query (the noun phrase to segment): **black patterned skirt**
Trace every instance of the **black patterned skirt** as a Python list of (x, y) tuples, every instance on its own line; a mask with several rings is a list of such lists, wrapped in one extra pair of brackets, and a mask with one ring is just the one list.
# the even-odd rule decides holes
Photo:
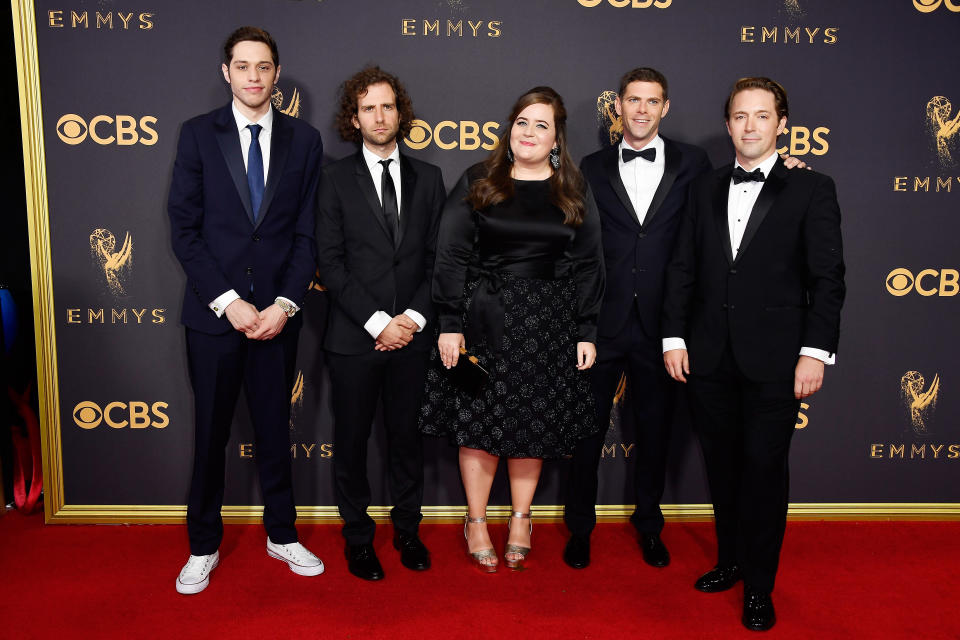
[[(576, 370), (577, 327), (575, 319), (576, 291), (572, 278), (542, 279), (503, 274), (499, 293), (504, 312), (502, 334), (493, 339), (499, 348), (491, 348), (490, 339), (482, 337), (474, 343), (468, 338), (466, 348), (479, 358), (481, 364), (490, 374), (488, 381), (476, 396), (456, 386), (441, 363), (436, 346), (432, 352), (419, 424), (423, 434), (449, 437), (452, 444), (484, 450), (494, 455), (512, 457), (557, 458), (571, 454), (577, 441), (598, 431), (588, 372)], [(468, 323), (475, 292), (482, 281), (473, 279), (464, 287)], [(465, 334), (471, 336), (470, 326), (465, 326)]]

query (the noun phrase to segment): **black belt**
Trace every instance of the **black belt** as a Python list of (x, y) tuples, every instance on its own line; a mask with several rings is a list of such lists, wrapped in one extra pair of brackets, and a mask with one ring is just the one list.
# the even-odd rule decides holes
[(504, 276), (510, 275), (522, 278), (555, 279), (555, 269), (553, 264), (531, 263), (521, 263), (507, 267), (481, 267), (478, 274), (480, 282), (472, 297), (467, 319), (466, 333), (467, 349), (486, 338), (489, 349), (499, 353), (504, 331), (505, 307), (502, 297), (502, 290), (504, 283)]

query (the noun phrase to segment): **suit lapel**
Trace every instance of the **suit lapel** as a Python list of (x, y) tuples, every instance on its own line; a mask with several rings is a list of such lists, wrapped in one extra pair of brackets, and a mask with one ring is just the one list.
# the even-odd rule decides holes
[(728, 264), (733, 265), (733, 257), (728, 218), (728, 204), (730, 177), (733, 165), (729, 165), (716, 172), (717, 182), (714, 189), (713, 206), (716, 229)]
[(271, 134), (270, 157), (270, 164), (264, 194), (256, 224), (257, 227), (263, 220), (269, 209), (270, 204), (277, 190), (278, 185), (282, 176), (290, 148), (293, 134), (293, 130), (284, 120), (284, 116), (274, 109), (273, 118), (273, 126)]
[(401, 182), (402, 186), (401, 191), (400, 222), (400, 233), (396, 240), (396, 247), (399, 247), (406, 232), (410, 218), (413, 214), (412, 208), (412, 204), (414, 192), (416, 186), (417, 176), (410, 161), (402, 154), (400, 154)]
[(391, 235), (383, 215), (383, 209), (377, 194), (375, 186), (371, 175), (363, 156), (362, 149), (356, 153), (356, 168), (355, 172), (358, 185), (369, 207), (369, 212), (389, 241)]
[(634, 222), (639, 224), (637, 215), (624, 186), (620, 175), (618, 162), (619, 144), (611, 147), (604, 161), (604, 167), (610, 184), (624, 208), (629, 214)]
[(749, 244), (755, 235), (759, 227), (769, 212), (778, 195), (786, 185), (786, 175), (788, 170), (784, 166), (782, 160), (778, 158), (769, 175), (766, 179), (750, 214), (744, 233), (737, 256), (741, 257), (747, 249)]
[(662, 137), (664, 144), (665, 164), (664, 169), (664, 173), (645, 216), (643, 226), (647, 227), (659, 209), (673, 185), (679, 173), (681, 161), (681, 155), (679, 149), (670, 141)]
[(235, 120), (232, 113), (231, 105), (229, 104), (217, 114), (215, 121), (215, 133), (217, 141), (232, 179), (239, 195), (251, 225), (255, 219), (251, 204), (239, 136)]

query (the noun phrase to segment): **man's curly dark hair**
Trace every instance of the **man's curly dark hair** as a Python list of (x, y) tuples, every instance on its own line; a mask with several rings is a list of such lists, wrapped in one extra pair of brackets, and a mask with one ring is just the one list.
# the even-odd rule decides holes
[(339, 109), (335, 119), (335, 125), (342, 139), (346, 141), (360, 142), (362, 140), (360, 132), (353, 124), (353, 119), (358, 113), (358, 99), (367, 93), (368, 87), (382, 82), (390, 85), (396, 97), (396, 105), (399, 116), (399, 128), (398, 139), (408, 135), (415, 118), (411, 101), (404, 87), (395, 76), (375, 66), (370, 66), (354, 74), (341, 85), (339, 91)]

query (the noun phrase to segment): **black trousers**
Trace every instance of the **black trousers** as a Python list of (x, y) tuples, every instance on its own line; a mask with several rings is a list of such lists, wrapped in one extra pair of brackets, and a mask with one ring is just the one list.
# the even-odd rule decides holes
[(622, 375), (626, 373), (630, 405), (636, 426), (635, 477), (636, 508), (630, 519), (639, 532), (659, 534), (665, 524), (659, 504), (664, 491), (666, 464), (677, 385), (666, 373), (663, 363), (661, 338), (648, 336), (644, 331), (637, 316), (633, 315), (619, 335), (614, 339), (599, 338), (597, 346), (598, 358), (590, 373), (600, 431), (594, 436), (581, 440), (576, 447), (571, 461), (564, 516), (565, 523), (573, 535), (589, 536), (595, 526), (598, 485), (598, 468), (616, 390)]
[(188, 502), (187, 525), (192, 555), (209, 555), (219, 547), (223, 534), (221, 511), (224, 489), (225, 451), (241, 386), (244, 390), (255, 433), (254, 453), (264, 505), (263, 521), (268, 535), (275, 544), (297, 542), (295, 502), (293, 497), (289, 432), (290, 398), (294, 377), (299, 324), (289, 323), (279, 335), (268, 341), (249, 340), (242, 333), (235, 331), (220, 335), (211, 335), (185, 329), (190, 378), (195, 398), (195, 444), (193, 472)]
[(422, 441), (418, 426), (418, 415), (423, 395), (429, 351), (415, 351), (406, 347), (392, 352), (372, 351), (358, 355), (326, 354), (330, 370), (334, 424), (334, 467), (336, 498), (340, 515), (345, 523), (341, 532), (349, 545), (370, 543), (374, 540), (375, 521), (366, 513), (372, 498), (367, 473), (367, 449), (378, 400), (382, 399), (383, 417), (387, 439), (387, 467), (390, 496), (393, 504), (390, 514), (397, 533), (416, 535), (421, 518), (424, 479)]
[(789, 481), (788, 462), (790, 442), (794, 432), (800, 403), (794, 396), (793, 380), (758, 382), (748, 380), (741, 372), (728, 346), (718, 369), (709, 375), (688, 377), (690, 403), (695, 427), (702, 447), (714, 509), (718, 548), (718, 565), (740, 565), (747, 586), (769, 593), (773, 590), (786, 523)]

